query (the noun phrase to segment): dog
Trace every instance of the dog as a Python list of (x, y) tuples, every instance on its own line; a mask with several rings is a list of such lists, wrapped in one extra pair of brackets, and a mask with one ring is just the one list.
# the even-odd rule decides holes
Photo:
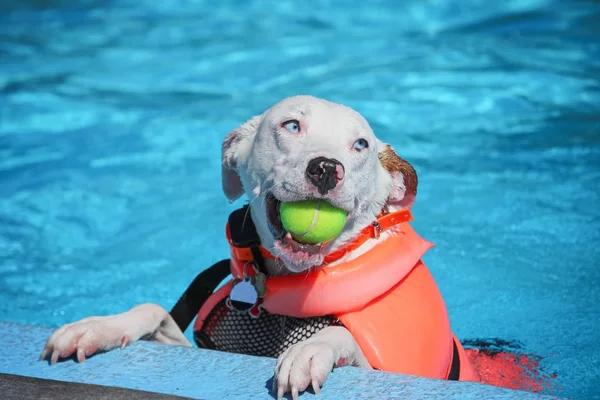
[[(364, 255), (390, 232), (382, 232), (382, 238), (371, 238), (336, 261), (322, 266), (326, 256), (343, 247), (377, 219), (383, 209), (389, 212), (411, 208), (415, 200), (418, 182), (415, 170), (409, 163), (398, 156), (391, 146), (379, 140), (363, 116), (349, 107), (309, 96), (295, 96), (283, 100), (261, 114), (252, 118), (228, 134), (224, 140), (222, 150), (222, 184), (224, 193), (231, 202), (246, 194), (249, 201), (249, 211), (262, 245), (276, 257), (264, 261), (268, 276), (283, 276), (306, 273), (319, 268), (330, 268)], [(74, 355), (80, 363), (95, 353), (125, 346), (137, 340), (148, 340), (173, 345), (192, 346), (168, 312), (157, 304), (141, 304), (122, 314), (92, 317), (62, 326), (49, 337), (40, 358), (49, 358), (51, 364)], [(368, 369), (372, 368), (351, 332), (343, 326), (334, 325), (323, 328), (308, 338), (285, 349), (277, 358), (274, 376), (274, 389), (279, 400), (288, 392), (296, 400), (299, 393), (311, 386), (317, 394), (333, 367), (351, 365)], [(308, 199), (322, 199), (347, 212), (347, 221), (340, 235), (324, 245), (298, 244), (282, 227), (273, 204), (280, 202), (292, 202)]]

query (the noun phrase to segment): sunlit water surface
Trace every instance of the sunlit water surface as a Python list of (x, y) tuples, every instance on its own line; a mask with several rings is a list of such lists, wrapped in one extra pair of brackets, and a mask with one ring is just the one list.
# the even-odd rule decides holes
[(299, 8), (290, 1), (248, 6), (246, 1), (3, 1), (0, 10), (0, 320), (55, 326), (93, 314), (118, 313), (140, 302), (155, 302), (170, 308), (196, 273), (229, 253), (222, 231), (229, 212), (243, 203), (228, 204), (220, 190), (220, 141), (229, 130), (287, 95), (310, 94), (350, 105), (365, 115), (378, 135), (416, 166), (420, 179), (414, 225), (419, 233), (438, 245), (425, 257), (449, 305), (453, 328), (461, 339), (497, 337), (522, 343), (524, 351), (542, 356), (542, 368), (557, 373), (558, 394), (583, 399), (600, 398), (600, 293), (597, 286), (600, 281), (600, 6), (598, 2), (534, 1), (388, 1), (356, 2), (354, 7), (321, 0)]

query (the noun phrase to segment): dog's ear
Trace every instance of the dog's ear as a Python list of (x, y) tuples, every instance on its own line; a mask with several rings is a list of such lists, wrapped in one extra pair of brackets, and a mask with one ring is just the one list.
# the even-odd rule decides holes
[(230, 201), (234, 201), (240, 197), (244, 192), (243, 186), (238, 171), (238, 165), (240, 158), (249, 152), (252, 142), (252, 140), (256, 133), (262, 120), (262, 115), (254, 117), (243, 124), (226, 135), (222, 147), (222, 184), (223, 192)]
[(379, 150), (379, 160), (383, 167), (391, 174), (393, 182), (393, 187), (387, 200), (388, 204), (397, 206), (401, 208), (411, 208), (414, 203), (416, 197), (418, 181), (416, 171), (412, 165), (398, 156), (391, 146), (386, 144), (380, 143)]

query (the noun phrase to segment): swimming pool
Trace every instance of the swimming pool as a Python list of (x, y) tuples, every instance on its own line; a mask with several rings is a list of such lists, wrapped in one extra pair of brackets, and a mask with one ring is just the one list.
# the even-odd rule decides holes
[(227, 214), (242, 203), (228, 204), (220, 190), (220, 149), (222, 137), (233, 127), (287, 95), (310, 94), (351, 105), (367, 117), (377, 134), (416, 166), (420, 180), (413, 227), (437, 246), (425, 258), (445, 297), (455, 332), (462, 339), (496, 337), (521, 343), (523, 351), (542, 356), (541, 367), (557, 374), (560, 395), (583, 399), (600, 398), (598, 332), (600, 328), (600, 259), (600, 27), (600, 4), (592, 1), (392, 1), (354, 2), (352, 6), (317, 0), (309, 10), (281, 0), (268, 6), (230, 0), (214, 5), (204, 1), (55, 1), (3, 1), (0, 13), (0, 320), (55, 326), (93, 314), (117, 313), (143, 301), (157, 302), (169, 309), (197, 272), (228, 254), (222, 233)]

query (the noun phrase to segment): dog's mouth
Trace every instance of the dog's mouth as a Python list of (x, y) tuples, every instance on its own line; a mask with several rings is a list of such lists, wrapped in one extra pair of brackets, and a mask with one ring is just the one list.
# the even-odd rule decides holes
[(268, 224), (274, 239), (277, 250), (290, 258), (296, 256), (308, 256), (317, 255), (321, 251), (322, 245), (318, 244), (313, 245), (297, 242), (284, 227), (281, 221), (280, 214), (280, 210), (281, 202), (271, 194), (266, 195), (266, 211)]

